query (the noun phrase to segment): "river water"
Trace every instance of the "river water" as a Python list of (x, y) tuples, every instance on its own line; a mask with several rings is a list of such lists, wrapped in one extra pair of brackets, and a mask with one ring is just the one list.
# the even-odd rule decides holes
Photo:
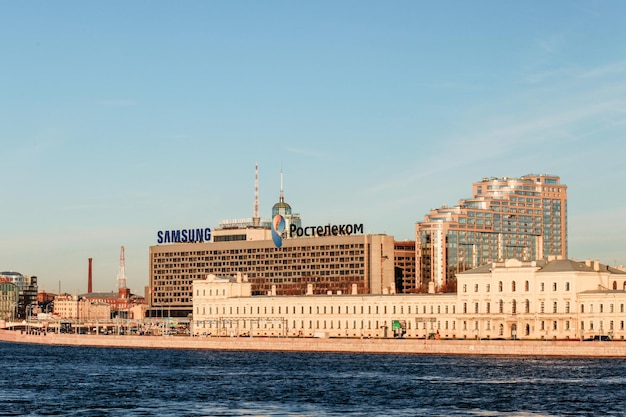
[(626, 359), (549, 358), (541, 357), (501, 357), (303, 353), (87, 348), (0, 343), (0, 416), (7, 416), (379, 416), (626, 416)]

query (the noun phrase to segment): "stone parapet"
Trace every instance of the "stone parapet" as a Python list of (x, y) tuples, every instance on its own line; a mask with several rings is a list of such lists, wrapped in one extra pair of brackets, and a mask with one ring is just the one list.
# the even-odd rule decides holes
[(532, 356), (626, 357), (626, 341), (592, 341), (588, 342), (574, 341), (464, 340), (359, 339), (339, 338), (277, 338), (255, 337), (251, 338), (223, 337), (142, 336), (85, 335), (49, 333), (44, 335), (29, 335), (16, 331), (0, 330), (0, 341), (6, 342), (73, 346), (169, 349), (235, 350), (258, 351), (286, 351), (397, 354), (485, 355)]

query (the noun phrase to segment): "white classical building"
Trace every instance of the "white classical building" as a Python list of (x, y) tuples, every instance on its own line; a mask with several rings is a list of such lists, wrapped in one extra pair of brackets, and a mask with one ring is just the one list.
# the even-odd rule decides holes
[(325, 337), (391, 337), (400, 335), (411, 338), (441, 337), (450, 338), (580, 339), (603, 335), (622, 340), (626, 334), (624, 327), (626, 298), (626, 272), (591, 261), (582, 262), (552, 258), (548, 260), (522, 262), (514, 259), (482, 266), (457, 275), (457, 293), (433, 294), (357, 294), (354, 286), (351, 294), (333, 293), (313, 295), (311, 291), (302, 296), (277, 296), (272, 292), (263, 296), (251, 296), (251, 286), (246, 276), (220, 277), (209, 275), (206, 279), (193, 281), (193, 318), (192, 333), (224, 336)]
[[(626, 274), (622, 271), (605, 266), (596, 261), (582, 262), (552, 258), (547, 261), (522, 262), (515, 260), (489, 264), (458, 274), (457, 292), (460, 311), (459, 317), (461, 329), (472, 333), (475, 337), (547, 339), (582, 339), (596, 335), (609, 335), (624, 337), (624, 316), (618, 321), (618, 311), (624, 311)], [(606, 326), (600, 327), (600, 322), (608, 319), (609, 305), (613, 306), (613, 326), (610, 332), (608, 320)], [(585, 304), (598, 306), (593, 316), (589, 309), (585, 311)]]

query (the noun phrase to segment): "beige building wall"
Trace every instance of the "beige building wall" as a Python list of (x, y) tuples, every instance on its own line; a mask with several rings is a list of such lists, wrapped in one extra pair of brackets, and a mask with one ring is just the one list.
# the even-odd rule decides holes
[(579, 306), (578, 325), (581, 337), (582, 339), (590, 338), (601, 335), (609, 335), (614, 339), (620, 340), (624, 338), (625, 333), (626, 309), (626, 293), (622, 290), (591, 290), (579, 293)]
[(247, 290), (234, 288), (247, 284), (245, 280), (211, 279), (194, 282), (193, 333), (197, 335), (209, 333), (222, 336), (375, 337), (393, 337), (393, 325), (395, 321), (405, 324), (406, 333), (403, 337), (424, 338), (438, 333), (441, 338), (479, 339), (579, 339), (608, 334), (621, 341), (626, 335), (624, 328), (626, 295), (624, 290), (607, 290), (608, 286), (625, 287), (626, 273), (592, 262), (552, 259), (548, 261), (523, 262), (515, 260), (489, 264), (458, 275), (458, 293), (444, 294), (352, 294), (336, 293), (299, 296), (247, 296)]
[(329, 295), (294, 296), (261, 296), (194, 301), (193, 327), (192, 332), (197, 335), (205, 333), (222, 336), (239, 336), (243, 335), (277, 337), (363, 337), (368, 338), (393, 337), (393, 322), (397, 321), (404, 324), (406, 329), (405, 337), (426, 337), (439, 331), (442, 337), (454, 338), (458, 337), (454, 315), (456, 296), (445, 294), (430, 296), (423, 294), (401, 295), (356, 295), (333, 294)]
[(60, 295), (55, 298), (54, 305), (54, 315), (60, 318), (73, 319), (77, 319), (79, 311), (79, 305), (78, 298), (74, 296), (68, 295)]
[(111, 316), (111, 307), (109, 304), (102, 302), (92, 302), (88, 299), (83, 299), (79, 301), (79, 319), (87, 321), (92, 321), (97, 320), (106, 321), (110, 320)]
[[(553, 259), (549, 261), (521, 262), (517, 260), (508, 260), (504, 262), (492, 263), (458, 275), (458, 293), (461, 328), (466, 336), (471, 334), (475, 337), (488, 338), (571, 339), (585, 338), (591, 334), (580, 327), (581, 315), (581, 297), (589, 291), (608, 288), (614, 280), (622, 285), (626, 280), (626, 276), (623, 272), (602, 266), (596, 261), (579, 262), (568, 260)], [(613, 296), (625, 297), (624, 291), (616, 291)], [(623, 331), (615, 334), (621, 339), (625, 335)], [(596, 326), (594, 334), (600, 334)]]

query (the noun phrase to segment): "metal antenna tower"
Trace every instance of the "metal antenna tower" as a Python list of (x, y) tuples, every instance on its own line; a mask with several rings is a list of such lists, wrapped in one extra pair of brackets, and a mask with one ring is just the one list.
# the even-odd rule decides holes
[(118, 290), (127, 288), (126, 287), (126, 283), (125, 264), (125, 250), (124, 246), (121, 246), (119, 271), (117, 277), (117, 288)]
[(259, 207), (258, 183), (258, 163), (256, 164), (255, 175), (255, 190), (254, 209), (253, 226), (258, 228), (260, 224)]
[(280, 176), (280, 193), (279, 200), (282, 204), (284, 201), (284, 197), (283, 178), (283, 171), (281, 167)]

